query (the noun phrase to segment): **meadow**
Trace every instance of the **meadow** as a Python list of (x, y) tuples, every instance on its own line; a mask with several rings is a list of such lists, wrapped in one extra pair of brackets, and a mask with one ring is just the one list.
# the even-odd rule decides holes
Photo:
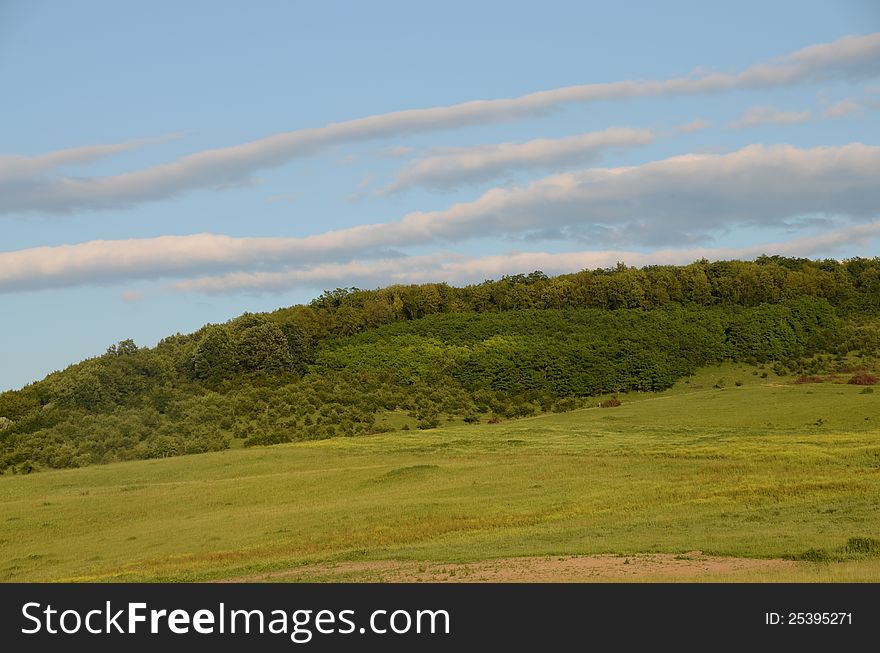
[[(744, 365), (727, 364), (705, 368), (663, 393), (625, 393), (618, 408), (595, 407), (492, 424), (449, 423), (433, 430), (397, 430), (384, 433), (0, 477), (0, 581), (398, 580), (382, 569), (441, 570), (427, 579), (461, 579), (474, 565), (514, 559), (553, 559), (602, 554), (618, 557), (664, 555), (679, 561), (695, 555), (793, 561), (767, 570), (689, 575), (686, 580), (880, 581), (880, 392), (841, 382), (800, 383)], [(399, 427), (408, 419), (391, 413), (384, 418)], [(657, 580), (648, 569), (630, 580)]]

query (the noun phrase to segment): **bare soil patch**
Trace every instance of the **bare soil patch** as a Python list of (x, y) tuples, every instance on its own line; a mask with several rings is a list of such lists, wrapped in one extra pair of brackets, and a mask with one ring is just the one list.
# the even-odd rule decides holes
[(796, 568), (797, 562), (777, 559), (755, 559), (706, 555), (698, 551), (682, 554), (639, 554), (633, 555), (545, 556), (508, 558), (466, 563), (444, 563), (409, 561), (355, 561), (313, 565), (231, 579), (235, 582), (297, 581), (410, 582), (586, 582), (608, 580), (697, 580), (705, 576), (731, 576), (733, 580), (737, 574)]

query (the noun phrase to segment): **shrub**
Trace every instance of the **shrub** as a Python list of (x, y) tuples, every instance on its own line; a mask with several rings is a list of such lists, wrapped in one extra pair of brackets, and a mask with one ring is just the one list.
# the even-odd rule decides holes
[(828, 551), (821, 549), (812, 548), (798, 554), (786, 556), (783, 556), (789, 559), (798, 561), (819, 562), (829, 562), (832, 558)]
[(875, 376), (862, 371), (857, 373), (849, 379), (848, 383), (850, 384), (868, 386), (874, 385), (878, 382), (878, 378)]
[(814, 375), (809, 376), (802, 376), (798, 378), (793, 382), (796, 384), (821, 383), (830, 379), (830, 377), (826, 377)]
[(845, 549), (846, 553), (865, 556), (876, 556), (880, 555), (880, 540), (869, 537), (854, 537), (848, 539)]
[(536, 411), (535, 406), (527, 403), (523, 403), (513, 407), (508, 411), (508, 415), (512, 417), (526, 417), (534, 415)]
[(431, 416), (429, 417), (425, 417), (420, 420), (417, 425), (420, 430), (427, 430), (435, 428), (439, 426), (440, 422), (439, 418), (435, 416)]
[(577, 401), (573, 398), (563, 398), (554, 402), (551, 408), (552, 412), (566, 412), (574, 410), (578, 407)]
[(612, 397), (599, 403), (599, 407), (603, 408), (607, 408), (620, 406), (622, 402), (616, 397)]

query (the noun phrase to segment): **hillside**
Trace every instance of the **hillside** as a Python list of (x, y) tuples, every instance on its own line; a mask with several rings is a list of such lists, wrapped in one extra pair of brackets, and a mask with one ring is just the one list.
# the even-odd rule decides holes
[(589, 408), (495, 424), (470, 424), (216, 452), (183, 458), (127, 462), (0, 479), (4, 518), (0, 523), (0, 581), (89, 580), (498, 580), (502, 569), (513, 569), (514, 580), (698, 580), (880, 581), (880, 393), (836, 379), (800, 384), (765, 367), (727, 364), (708, 366), (662, 393), (633, 393), (617, 408)]
[(20, 390), (0, 394), (0, 472), (17, 473), (213, 451), (257, 445), (380, 433), (401, 429), (431, 429), (448, 424), (495, 422), (595, 405), (599, 399), (622, 393), (665, 390), (703, 366), (729, 361), (766, 365), (777, 373), (805, 375), (875, 373), (880, 352), (880, 259), (855, 259), (843, 262), (763, 257), (754, 262), (699, 262), (686, 266), (602, 269), (551, 278), (538, 272), (456, 289), (439, 283), (374, 290), (340, 289), (325, 293), (311, 303), (266, 314), (245, 314), (224, 324), (208, 325), (193, 334), (168, 336), (153, 348), (141, 348), (128, 339), (110, 347), (104, 355), (79, 363)]

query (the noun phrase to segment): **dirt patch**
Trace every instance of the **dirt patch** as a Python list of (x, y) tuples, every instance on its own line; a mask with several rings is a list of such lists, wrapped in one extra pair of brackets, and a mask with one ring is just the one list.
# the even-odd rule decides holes
[(796, 568), (797, 562), (775, 559), (757, 559), (711, 556), (695, 551), (684, 554), (640, 554), (628, 556), (611, 555), (522, 557), (499, 559), (469, 563), (442, 563), (410, 561), (359, 561), (305, 566), (292, 569), (230, 579), (234, 582), (289, 581), (321, 582), (330, 581), (365, 582), (502, 582), (586, 582), (606, 580), (697, 580), (701, 577), (715, 577)]

